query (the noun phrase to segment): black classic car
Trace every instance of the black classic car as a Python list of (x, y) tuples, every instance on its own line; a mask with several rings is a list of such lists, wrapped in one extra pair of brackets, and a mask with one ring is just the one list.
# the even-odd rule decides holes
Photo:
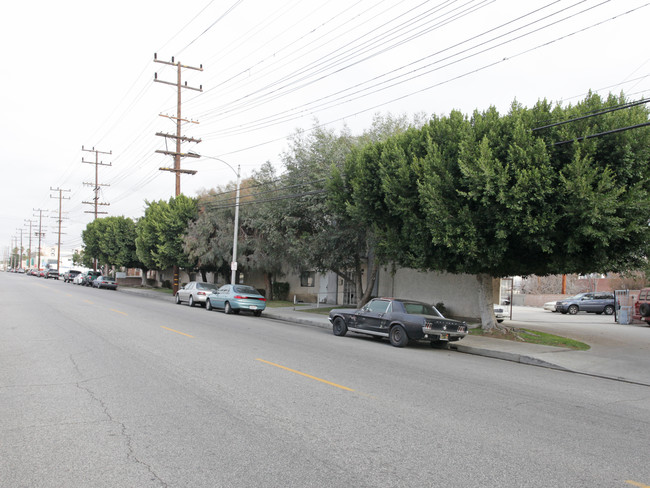
[(378, 338), (388, 338), (393, 346), (400, 347), (407, 345), (410, 340), (417, 341), (428, 341), (433, 346), (443, 345), (450, 341), (457, 341), (468, 335), (468, 328), (466, 323), (444, 317), (434, 306), (418, 301), (389, 298), (374, 298), (360, 309), (333, 309), (329, 314), (329, 319), (333, 326), (333, 333), (338, 336), (344, 336), (349, 331), (372, 336)]

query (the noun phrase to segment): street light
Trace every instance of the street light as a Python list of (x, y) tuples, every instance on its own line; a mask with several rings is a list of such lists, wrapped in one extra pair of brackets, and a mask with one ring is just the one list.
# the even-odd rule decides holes
[(235, 211), (234, 228), (233, 247), (231, 267), (231, 283), (236, 284), (237, 262), (237, 251), (238, 231), (239, 211), (240, 189), (240, 166), (239, 164), (236, 171), (229, 163), (219, 158), (204, 155), (200, 155), (200, 157), (219, 161), (227, 165), (237, 176), (236, 197)]

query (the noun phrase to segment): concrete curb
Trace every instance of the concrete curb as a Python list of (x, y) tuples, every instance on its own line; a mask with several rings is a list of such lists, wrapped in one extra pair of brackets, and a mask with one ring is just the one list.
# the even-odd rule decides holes
[(497, 351), (455, 343), (450, 345), (449, 348), (458, 352), (487, 357), (541, 367), (560, 370), (563, 371), (572, 372), (572, 370), (563, 367), (540, 359), (532, 356), (503, 351)]

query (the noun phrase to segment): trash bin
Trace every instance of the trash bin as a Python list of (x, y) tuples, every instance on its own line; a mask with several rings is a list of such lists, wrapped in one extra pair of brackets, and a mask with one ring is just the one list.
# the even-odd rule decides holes
[(617, 316), (617, 320), (619, 324), (628, 325), (631, 323), (632, 313), (632, 307), (630, 306), (621, 306), (618, 312)]

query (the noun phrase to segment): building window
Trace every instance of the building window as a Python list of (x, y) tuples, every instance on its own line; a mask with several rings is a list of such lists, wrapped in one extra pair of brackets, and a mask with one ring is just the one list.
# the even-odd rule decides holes
[(301, 287), (314, 287), (315, 285), (315, 272), (311, 271), (306, 271), (301, 273), (300, 278), (301, 283)]

